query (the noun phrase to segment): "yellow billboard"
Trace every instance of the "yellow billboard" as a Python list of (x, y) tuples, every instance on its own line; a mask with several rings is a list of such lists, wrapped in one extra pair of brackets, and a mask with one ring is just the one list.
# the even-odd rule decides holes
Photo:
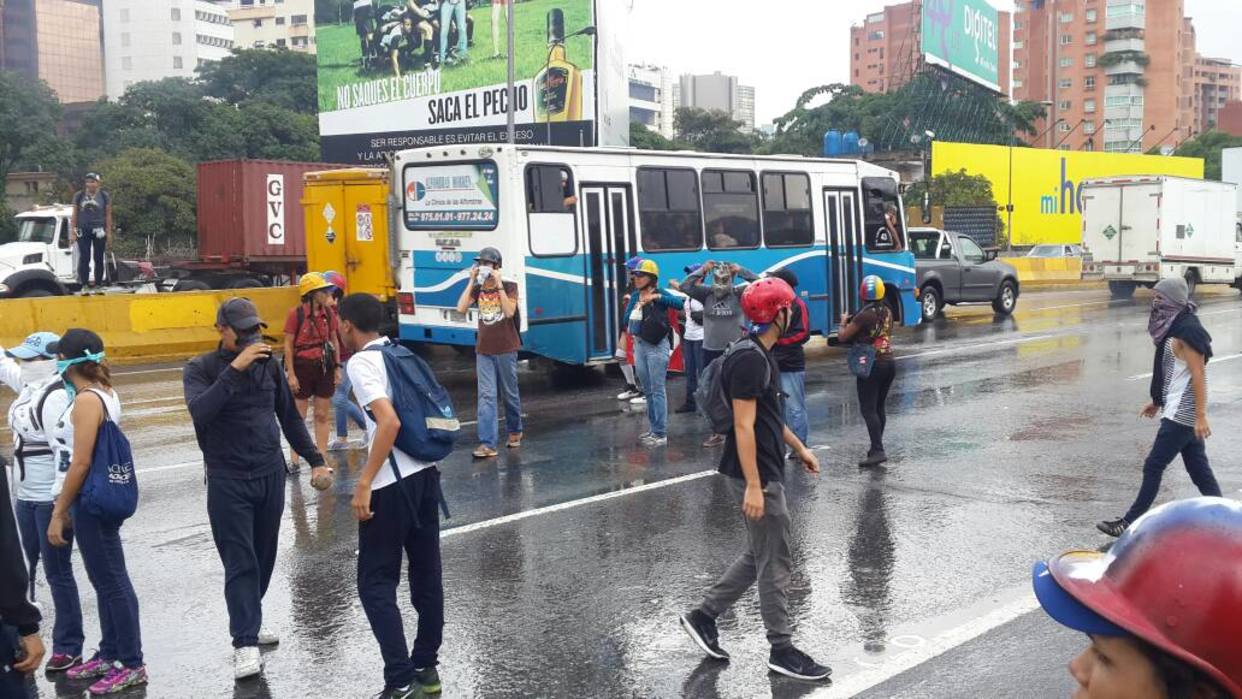
[(1170, 175), (1202, 179), (1204, 172), (1204, 161), (1198, 158), (1094, 152), (1086, 152), (945, 142), (936, 141), (932, 149), (932, 174), (940, 174), (965, 169), (969, 174), (982, 175), (989, 179), (1014, 246), (1023, 246), (1047, 243), (1081, 243), (1081, 186), (1084, 179), (1130, 175)]

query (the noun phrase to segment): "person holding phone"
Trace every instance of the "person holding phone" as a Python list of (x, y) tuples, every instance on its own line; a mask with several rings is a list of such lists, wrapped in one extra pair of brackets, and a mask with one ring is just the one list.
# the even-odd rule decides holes
[(478, 330), (476, 344), (476, 371), (478, 386), (478, 434), (480, 443), (473, 453), (474, 458), (491, 458), (498, 455), (498, 394), (503, 393), (508, 448), (519, 448), (524, 437), (517, 370), (518, 352), (521, 347), (518, 316), (519, 288), (515, 282), (501, 279), (503, 259), (499, 250), (488, 246), (480, 251), (470, 271), (469, 280), (457, 304), (457, 312), (465, 314), (473, 304), (478, 309)]
[(262, 604), (274, 567), (285, 500), (285, 467), (280, 438), (282, 429), (286, 439), (312, 466), (311, 485), (322, 492), (332, 485), (333, 473), (312, 440), (282, 371), (271, 359), (273, 348), (262, 337), (263, 324), (253, 303), (245, 298), (232, 298), (219, 306), (215, 326), (220, 338), (218, 349), (190, 360), (183, 373), (184, 394), (206, 469), (208, 518), (217, 550), (225, 570), (225, 596), (234, 651), (234, 677), (240, 679), (261, 673), (263, 665), (258, 646), (278, 644), (280, 638), (262, 624)]

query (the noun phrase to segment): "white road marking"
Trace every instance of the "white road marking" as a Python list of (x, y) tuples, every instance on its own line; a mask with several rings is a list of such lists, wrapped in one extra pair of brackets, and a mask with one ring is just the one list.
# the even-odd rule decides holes
[(679, 484), (703, 478), (717, 473), (716, 469), (711, 469), (610, 492), (539, 508), (524, 511), (492, 519), (443, 530), (440, 538), (460, 535), (511, 523), (538, 516), (548, 514), (621, 497)]
[(935, 658), (982, 635), (1040, 607), (1032, 591), (975, 618), (927, 638), (918, 637), (919, 644), (872, 665), (864, 665), (861, 671), (834, 680), (832, 685), (810, 695), (822, 699), (854, 696)]
[[(1230, 355), (1224, 357), (1211, 359), (1208, 363), (1209, 368), (1218, 364), (1242, 358), (1242, 353)], [(1146, 372), (1148, 373), (1138, 374), (1128, 377), (1126, 380), (1133, 381), (1151, 378), (1153, 376), (1152, 372)]]
[(179, 372), (183, 371), (183, 367), (177, 367), (171, 367), (156, 369), (137, 370), (117, 372), (112, 373), (113, 376), (123, 376), (170, 372)]
[(1021, 309), (1027, 312), (1049, 311), (1100, 305), (1110, 305), (1118, 301), (1095, 301), (1073, 304), (1068, 304), (1046, 307), (1041, 307)]
[(992, 347), (1003, 346), (1064, 337), (1068, 337), (1086, 334), (1086, 331), (1073, 333), (1048, 334), (983, 343), (965, 344), (948, 348), (898, 355), (894, 360), (899, 361), (922, 357), (939, 355), (958, 352), (971, 353)]

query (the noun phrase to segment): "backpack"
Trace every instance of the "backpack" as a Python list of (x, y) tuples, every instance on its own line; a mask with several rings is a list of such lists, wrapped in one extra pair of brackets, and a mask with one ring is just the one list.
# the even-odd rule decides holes
[[(329, 339), (325, 339), (317, 348), (320, 353), (320, 360), (325, 372), (332, 372), (340, 366), (336, 348)], [(295, 358), (299, 348), (297, 344), (305, 319), (305, 304), (297, 306), (296, 315), (296, 322), (294, 336), (294, 352)], [(327, 332), (331, 335), (333, 331), (333, 315), (329, 310), (327, 320)], [(300, 349), (309, 349), (310, 347), (304, 346)]]
[(130, 443), (108, 413), (105, 402), (104, 406), (105, 418), (98, 430), (90, 467), (79, 493), (78, 505), (93, 515), (109, 523), (118, 525), (135, 513), (139, 496)]
[[(729, 358), (741, 352), (752, 351), (763, 352), (750, 336), (739, 339), (731, 344), (724, 354), (710, 362), (700, 375), (698, 387), (695, 393), (695, 399), (702, 412), (707, 418), (714, 434), (727, 434), (733, 430), (733, 413), (732, 402), (726, 391), (724, 377), (724, 367)], [(767, 371), (763, 383), (764, 390), (768, 389), (771, 379), (771, 372)]]
[(452, 452), (460, 424), (455, 415), (450, 396), (439, 382), (425, 361), (401, 345), (387, 344), (369, 347), (363, 351), (381, 351), (392, 392), (392, 404), (402, 424), (393, 446), (418, 461), (431, 463), (444, 459)]
[(866, 338), (860, 338), (851, 345), (847, 358), (847, 364), (850, 371), (854, 376), (865, 380), (871, 375), (878, 353), (875, 343), (886, 323), (890, 322), (891, 311), (885, 306), (877, 306), (876, 311), (882, 310), (886, 314), (881, 317), (876, 329)]

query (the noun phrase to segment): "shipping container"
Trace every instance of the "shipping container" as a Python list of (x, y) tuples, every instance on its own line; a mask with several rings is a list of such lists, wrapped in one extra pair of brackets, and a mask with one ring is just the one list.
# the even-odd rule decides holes
[(350, 292), (369, 293), (386, 302), (395, 300), (396, 286), (392, 260), (396, 258), (390, 246), (397, 241), (389, 237), (388, 219), (389, 170), (377, 168), (351, 168), (306, 173), (302, 202), (306, 224), (306, 242), (308, 269), (317, 271), (336, 270), (345, 276)]
[(256, 269), (263, 267), (283, 269), (293, 265), (304, 267), (306, 258), (305, 233), (302, 199), (304, 175), (308, 172), (344, 167), (336, 164), (262, 160), (228, 160), (198, 164), (197, 203), (197, 223), (199, 264)]

